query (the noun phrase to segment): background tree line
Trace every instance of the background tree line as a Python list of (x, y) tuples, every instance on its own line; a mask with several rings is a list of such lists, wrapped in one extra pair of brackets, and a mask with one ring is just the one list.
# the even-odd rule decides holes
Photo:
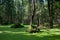
[[(40, 31), (40, 29), (42, 25), (48, 27), (48, 28), (52, 28), (56, 25), (60, 25), (60, 12), (59, 14), (60, 10), (60, 1), (58, 0), (44, 0), (46, 1), (42, 0), (0, 0), (0, 24), (3, 25), (13, 24), (18, 27), (18, 25), (21, 26), (25, 24), (29, 24), (30, 26), (30, 28), (31, 30), (36, 31)], [(33, 30), (33, 29), (34, 29), (35, 30)]]

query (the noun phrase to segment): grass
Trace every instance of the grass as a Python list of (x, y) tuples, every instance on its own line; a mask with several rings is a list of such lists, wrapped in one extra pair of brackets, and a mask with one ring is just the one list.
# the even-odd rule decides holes
[(9, 25), (5, 26), (7, 25), (3, 26), (1, 24), (0, 29), (0, 40), (60, 40), (60, 29), (56, 28), (47, 30), (45, 29), (41, 29), (41, 32), (37, 33), (30, 33), (26, 32), (26, 28), (27, 29), (29, 25), (25, 25), (25, 28), (16, 28), (18, 29), (14, 28), (10, 28), (11, 25)]

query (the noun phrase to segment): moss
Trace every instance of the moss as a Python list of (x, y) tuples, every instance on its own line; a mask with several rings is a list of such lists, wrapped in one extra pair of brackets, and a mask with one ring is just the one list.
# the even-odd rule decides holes
[(19, 24), (15, 24), (10, 27), (12, 28), (23, 28), (24, 26)]

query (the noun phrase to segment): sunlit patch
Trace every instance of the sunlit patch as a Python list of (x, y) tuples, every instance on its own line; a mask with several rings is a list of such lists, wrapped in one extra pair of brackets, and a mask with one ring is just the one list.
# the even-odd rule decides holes
[(25, 34), (27, 32), (18, 32), (6, 31), (2, 31), (5, 33), (17, 34)]
[(60, 29), (52, 29), (49, 31), (60, 31)]
[(34, 33), (30, 34), (32, 33), (28, 33), (23, 35), (37, 35), (37, 33)]
[(60, 32), (51, 32), (53, 33), (49, 33), (55, 35), (60, 35)]
[(0, 31), (0, 34), (4, 32)]
[[(58, 28), (50, 29), (48, 30), (48, 29), (41, 29), (39, 33), (38, 32), (37, 33), (29, 33), (29, 32), (26, 32), (26, 29), (27, 29), (27, 25), (26, 28), (17, 28), (16, 30), (15, 28), (6, 28), (6, 27), (2, 27), (2, 28), (0, 28), (0, 35), (5, 38), (6, 35), (6, 40), (8, 36), (8, 39), (11, 37), (11, 39), (14, 38), (14, 40), (15, 40), (15, 38), (20, 40), (21, 37), (23, 39), (23, 38), (30, 39), (33, 38), (32, 40), (35, 40), (35, 39), (39, 40), (41, 38), (42, 40), (45, 40), (45, 39), (50, 39), (50, 40), (53, 39), (54, 40), (54, 39), (57, 39), (57, 40), (60, 39), (60, 38), (58, 38), (58, 37), (60, 37), (59, 35), (60, 35), (60, 29), (57, 29)], [(55, 35), (58, 35), (58, 36), (55, 36)], [(2, 35), (1, 34), (2, 34)], [(27, 38), (28, 37), (28, 38)], [(57, 38), (56, 37), (57, 37)], [(25, 39), (24, 39), (25, 40)]]

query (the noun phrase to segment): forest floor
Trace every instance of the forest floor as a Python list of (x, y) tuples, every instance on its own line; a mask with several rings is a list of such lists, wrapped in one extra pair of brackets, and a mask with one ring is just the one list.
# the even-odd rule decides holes
[(23, 28), (10, 28), (11, 25), (6, 25), (8, 26), (0, 26), (0, 40), (60, 40), (60, 29), (58, 28), (51, 29), (47, 30), (45, 29), (41, 29), (41, 32), (37, 33), (30, 33), (26, 32), (26, 28), (27, 29), (29, 25), (25, 25), (25, 27)]

